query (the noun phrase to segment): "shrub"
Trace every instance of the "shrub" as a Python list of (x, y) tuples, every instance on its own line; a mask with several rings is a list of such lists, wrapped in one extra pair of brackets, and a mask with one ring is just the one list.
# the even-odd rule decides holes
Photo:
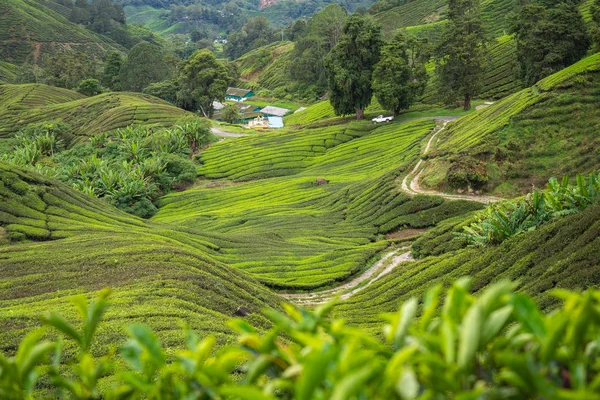
[(170, 80), (154, 83), (149, 85), (143, 89), (142, 93), (151, 95), (162, 99), (167, 101), (171, 103), (176, 103), (177, 97), (177, 93), (180, 89), (178, 82)]
[(484, 188), (488, 182), (488, 178), (484, 164), (469, 157), (461, 157), (458, 161), (451, 166), (447, 173), (446, 180), (451, 187), (457, 189), (466, 189), (470, 188), (474, 190), (479, 190)]
[(78, 85), (76, 91), (87, 96), (95, 96), (103, 93), (104, 89), (100, 83), (97, 79), (90, 78), (80, 81)]
[(48, 122), (50, 123), (31, 124), (20, 130), (14, 137), (12, 148), (12, 152), (4, 154), (2, 158), (16, 165), (25, 166), (29, 165), (34, 166), (45, 157), (51, 156), (65, 149), (71, 142), (73, 138), (70, 127), (64, 123), (56, 122)]
[[(201, 339), (189, 329), (185, 330), (187, 349), (166, 352), (154, 333), (144, 325), (137, 324), (127, 327), (128, 341), (121, 345), (120, 360), (110, 354), (97, 356), (91, 352), (107, 305), (108, 290), (100, 292), (98, 299), (87, 305), (84, 295), (72, 299), (83, 322), (74, 324), (57, 313), (46, 314), (43, 322), (75, 345), (76, 354), (69, 357), (63, 356), (64, 341), (45, 339), (42, 330), (31, 332), (21, 343), (14, 357), (0, 356), (0, 394), (4, 398), (30, 398), (40, 377), (45, 381), (45, 387), (74, 398), (225, 399), (350, 399), (354, 398), (417, 399), (445, 398), (466, 399), (570, 399), (597, 398), (600, 393), (597, 337), (600, 333), (600, 291), (591, 290), (581, 293), (558, 291), (553, 294), (564, 302), (562, 307), (545, 316), (529, 296), (514, 292), (516, 285), (505, 281), (491, 285), (477, 298), (470, 294), (470, 278), (454, 281), (442, 301), (441, 286), (435, 286), (425, 293), (421, 308), (415, 297), (404, 302), (397, 313), (386, 316), (383, 341), (328, 317), (332, 304), (321, 306), (312, 311), (285, 305), (286, 315), (269, 309), (265, 311), (274, 327), (265, 334), (240, 318), (229, 324), (239, 335), (237, 344), (215, 350), (215, 337)], [(118, 385), (101, 392), (98, 382), (110, 373), (118, 374)]]
[(548, 183), (546, 191), (529, 193), (523, 200), (509, 201), (489, 206), (483, 217), (477, 222), (463, 228), (465, 232), (458, 235), (462, 238), (466, 238), (469, 244), (473, 245), (482, 246), (501, 243), (508, 238), (534, 229), (555, 217), (562, 216), (581, 211), (590, 205), (598, 201), (600, 190), (600, 175), (591, 174), (587, 177), (577, 174), (577, 185), (569, 185), (568, 176), (564, 176), (560, 184), (556, 178), (551, 178)]
[(240, 115), (239, 108), (235, 105), (229, 104), (224, 107), (221, 113), (224, 121), (231, 124), (237, 124), (240, 119)]
[(164, 172), (169, 178), (173, 184), (186, 184), (193, 183), (197, 177), (197, 169), (195, 164), (191, 160), (172, 154), (168, 154), (163, 158), (164, 166), (165, 164)]
[(28, 126), (15, 137), (14, 151), (3, 157), (13, 164), (30, 167), (38, 172), (54, 176), (87, 194), (107, 199), (110, 203), (127, 212), (143, 217), (151, 217), (157, 210), (153, 203), (159, 196), (174, 189), (193, 182), (197, 177), (196, 166), (190, 158), (216, 139), (206, 124), (195, 118), (183, 120), (171, 128), (164, 128), (148, 126), (130, 126), (108, 133), (93, 136), (89, 142), (79, 144), (65, 151), (65, 143), (71, 143), (70, 126), (59, 123), (47, 123)]

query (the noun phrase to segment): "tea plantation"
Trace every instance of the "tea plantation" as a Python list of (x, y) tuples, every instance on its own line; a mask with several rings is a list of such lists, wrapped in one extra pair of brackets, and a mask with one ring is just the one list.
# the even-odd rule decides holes
[[(490, 190), (504, 182), (500, 190), (508, 190), (508, 195), (528, 190), (531, 184), (543, 185), (549, 176), (592, 172), (597, 169), (600, 159), (596, 134), (600, 119), (598, 98), (598, 84), (600, 80), (600, 53), (584, 59), (558, 73), (545, 78), (532, 87), (509, 96), (488, 107), (449, 124), (446, 130), (439, 136), (439, 140), (430, 156), (429, 168), (424, 175), (443, 177), (447, 169), (464, 161), (465, 154), (484, 162), (490, 181)], [(431, 186), (442, 185), (446, 182), (429, 180)]]
[(89, 136), (98, 133), (110, 131), (134, 124), (157, 124), (163, 126), (170, 126), (189, 113), (155, 97), (136, 93), (119, 92), (115, 93), (108, 93), (88, 98), (75, 92), (50, 86), (29, 84), (30, 85), (0, 85), (0, 137), (6, 137), (16, 132), (25, 125), (49, 121), (59, 121), (69, 124), (78, 135)]
[(190, 229), (185, 229), (142, 220), (124, 213), (102, 201), (88, 196), (62, 184), (0, 163), (0, 272), (2, 279), (0, 290), (0, 349), (12, 352), (21, 338), (35, 326), (39, 325), (39, 315), (51, 309), (73, 316), (68, 300), (74, 294), (89, 294), (106, 287), (112, 287), (114, 305), (107, 316), (108, 321), (99, 333), (98, 351), (105, 351), (125, 336), (119, 327), (132, 321), (139, 321), (153, 326), (168, 346), (181, 346), (184, 340), (180, 327), (184, 322), (199, 332), (215, 334), (221, 343), (226, 342), (231, 332), (224, 324), (239, 307), (246, 307), (252, 314), (247, 317), (266, 328), (265, 319), (258, 312), (265, 307), (278, 307), (280, 300), (251, 277), (216, 260), (213, 256), (222, 251), (209, 235)]
[(15, 81), (20, 70), (20, 67), (14, 64), (8, 63), (9, 62), (0, 61), (0, 83), (12, 83)]
[(533, 296), (543, 308), (550, 310), (557, 305), (557, 299), (550, 294), (552, 290), (560, 288), (576, 290), (599, 286), (600, 279), (596, 266), (600, 263), (600, 206), (596, 205), (578, 214), (560, 218), (538, 230), (514, 237), (495, 247), (479, 249), (462, 247), (466, 245), (451, 232), (459, 232), (471, 219), (462, 217), (446, 221), (423, 236), (414, 243), (413, 251), (421, 260), (400, 265), (384, 280), (377, 281), (334, 309), (336, 316), (346, 318), (349, 322), (375, 328), (379, 322), (381, 313), (393, 312), (397, 309), (399, 300), (423, 294), (425, 289), (438, 283), (447, 286), (457, 278), (468, 275), (473, 277), (473, 289), (476, 293), (494, 282), (506, 279), (518, 282), (518, 289)]
[(251, 83), (258, 84), (260, 88), (273, 89), (286, 86), (289, 78), (286, 73), (289, 63), (289, 57), (294, 48), (294, 44), (289, 42), (277, 42), (277, 43), (259, 48), (248, 53), (236, 60), (238, 66), (243, 80)]
[(93, 57), (101, 57), (108, 51), (120, 49), (119, 45), (104, 37), (96, 34), (79, 25), (72, 23), (62, 15), (35, 0), (3, 0), (0, 6), (0, 54), (0, 59), (18, 64), (37, 62), (42, 54), (50, 54), (56, 51), (66, 49), (82, 51)]
[[(227, 242), (216, 242), (224, 251), (216, 257), (229, 265), (251, 273), (270, 286), (278, 288), (308, 289), (331, 284), (344, 279), (360, 270), (388, 244), (380, 235), (401, 227), (427, 227), (451, 216), (481, 207), (467, 202), (446, 202), (435, 196), (409, 196), (398, 190), (396, 179), (419, 155), (423, 141), (435, 125), (430, 119), (375, 127), (369, 124), (354, 123), (346, 126), (308, 129), (298, 132), (265, 134), (218, 143), (201, 154), (199, 173), (207, 178), (222, 180), (222, 184), (188, 191), (163, 197), (155, 220), (176, 225), (200, 228), (204, 231), (227, 238)], [(329, 183), (320, 185), (316, 183), (319, 178)]]

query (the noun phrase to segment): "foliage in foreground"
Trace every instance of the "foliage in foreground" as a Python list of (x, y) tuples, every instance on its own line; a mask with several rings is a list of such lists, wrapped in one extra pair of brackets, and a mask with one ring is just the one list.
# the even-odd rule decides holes
[(600, 175), (589, 174), (589, 176), (577, 175), (576, 185), (569, 185), (569, 178), (566, 174), (560, 183), (556, 178), (551, 178), (547, 185), (547, 189), (543, 191), (536, 191), (517, 201), (508, 201), (492, 205), (486, 210), (483, 218), (469, 226), (464, 227), (464, 233), (459, 233), (460, 237), (466, 238), (469, 244), (480, 246), (492, 244), (498, 244), (510, 237), (535, 229), (555, 217), (576, 213), (597, 202), (600, 196)]
[[(83, 295), (72, 300), (84, 322), (74, 325), (58, 314), (47, 314), (42, 321), (68, 340), (43, 340), (44, 330), (33, 331), (23, 340), (14, 357), (0, 356), (0, 396), (9, 399), (29, 398), (36, 389), (36, 382), (45, 382), (43, 389), (62, 397), (85, 399), (101, 398), (196, 399), (339, 399), (362, 398), (411, 399), (479, 399), (483, 398), (504, 399), (542, 398), (549, 399), (594, 399), (600, 397), (600, 366), (598, 362), (600, 325), (600, 291), (588, 290), (581, 294), (558, 289), (553, 294), (564, 302), (562, 307), (545, 316), (528, 295), (513, 292), (516, 284), (501, 282), (492, 285), (477, 298), (469, 293), (471, 279), (463, 278), (453, 283), (442, 302), (440, 285), (431, 289), (425, 294), (421, 308), (416, 298), (406, 301), (397, 313), (388, 316), (384, 331), (385, 343), (339, 321), (327, 318), (331, 303), (311, 311), (286, 306), (287, 316), (271, 310), (266, 311), (274, 326), (267, 334), (261, 335), (245, 320), (233, 320), (230, 325), (238, 334), (238, 344), (215, 350), (212, 336), (201, 340), (190, 330), (186, 330), (187, 348), (168, 355), (150, 329), (142, 325), (131, 325), (126, 329), (130, 339), (121, 348), (120, 354), (93, 355), (94, 334), (107, 307), (108, 291), (101, 291), (98, 300), (88, 305)], [(65, 343), (75, 343), (76, 356), (64, 356)], [(102, 378), (114, 373), (116, 378), (101, 391)]]

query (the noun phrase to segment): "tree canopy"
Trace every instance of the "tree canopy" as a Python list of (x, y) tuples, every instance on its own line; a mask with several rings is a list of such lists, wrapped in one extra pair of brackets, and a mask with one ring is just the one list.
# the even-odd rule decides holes
[(291, 29), (297, 28), (294, 32), (296, 42), (291, 58), (290, 69), (290, 73), (293, 79), (306, 84), (317, 86), (324, 89), (327, 84), (324, 63), (324, 58), (339, 41), (343, 31), (343, 27), (347, 17), (347, 11), (337, 4), (331, 4), (314, 16), (303, 26), (298, 23), (294, 24)]
[(216, 59), (211, 51), (204, 49), (196, 51), (183, 65), (179, 77), (179, 82), (180, 88), (177, 94), (177, 102), (184, 108), (188, 110), (195, 111), (200, 110), (206, 117), (212, 117), (214, 111), (213, 106), (213, 101), (224, 101), (226, 90), (231, 79), (228, 74), (226, 66)]
[(595, 0), (591, 7), (590, 11), (591, 13), (592, 19), (595, 25), (592, 30), (592, 38), (595, 44), (595, 51), (600, 51), (600, 0)]
[(120, 76), (120, 71), (123, 64), (123, 58), (119, 52), (111, 52), (108, 56), (104, 65), (104, 70), (102, 79), (101, 83), (104, 86), (117, 91), (121, 89)]
[(266, 45), (275, 41), (278, 39), (278, 34), (273, 30), (272, 30), (268, 21), (265, 17), (256, 17), (254, 18), (250, 18), (247, 23), (243, 26), (241, 30), (230, 33), (227, 38), (227, 43), (224, 48), (225, 54), (231, 59), (236, 59), (249, 51)]
[(79, 82), (94, 75), (94, 66), (87, 54), (79, 51), (74, 52), (70, 51), (61, 51), (51, 55), (45, 56), (42, 62), (43, 68), (43, 78), (46, 83), (50, 85), (70, 89), (75, 88)]
[(514, 23), (513, 29), (517, 42), (517, 55), (520, 65), (520, 77), (527, 86), (533, 85), (537, 81), (574, 63), (585, 55), (591, 43), (586, 26), (575, 2), (560, 0), (558, 1), (539, 1), (522, 7)]
[(464, 110), (470, 109), (471, 98), (478, 93), (482, 75), (484, 71), (486, 40), (481, 18), (479, 0), (448, 0), (448, 22), (444, 28), (441, 40), (436, 49), (437, 62), (436, 71), (440, 84), (440, 91), (447, 102), (454, 102), (461, 96), (464, 101)]
[(430, 57), (424, 42), (400, 31), (391, 41), (382, 47), (379, 63), (375, 67), (373, 74), (373, 87), (374, 93), (380, 105), (396, 114), (402, 110), (408, 109), (424, 91), (427, 80), (425, 65)]
[(168, 68), (164, 60), (164, 55), (159, 47), (146, 42), (141, 42), (133, 47), (129, 53), (127, 59), (121, 67), (120, 78), (122, 89), (125, 90), (140, 92), (147, 86), (152, 83), (164, 80), (167, 76), (168, 72)]
[(380, 27), (367, 18), (354, 14), (348, 19), (343, 28), (343, 33), (338, 44), (334, 47), (325, 61), (330, 101), (337, 116), (355, 113), (358, 120), (364, 119), (364, 110), (370, 103), (373, 95), (372, 84), (372, 76), (375, 65), (379, 60), (380, 49), (382, 44)]

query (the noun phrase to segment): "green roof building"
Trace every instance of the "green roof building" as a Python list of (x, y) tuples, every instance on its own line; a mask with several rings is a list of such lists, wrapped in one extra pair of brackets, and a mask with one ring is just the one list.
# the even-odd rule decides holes
[(227, 89), (227, 90), (225, 98), (228, 100), (237, 101), (237, 102), (241, 102), (253, 96), (254, 96), (254, 94), (252, 90), (237, 88), (233, 88), (231, 87)]

